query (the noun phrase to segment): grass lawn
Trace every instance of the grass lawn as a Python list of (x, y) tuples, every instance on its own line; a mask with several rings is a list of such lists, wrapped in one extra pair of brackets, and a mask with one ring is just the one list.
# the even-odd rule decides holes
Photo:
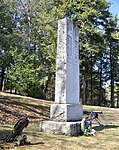
[(49, 119), (49, 109), (52, 102), (47, 101), (43, 100), (35, 99), (28, 97), (26, 97), (0, 92), (0, 138), (5, 137), (5, 135), (9, 133), (12, 129), (14, 125), (21, 116), (28, 115), (30, 120), (28, 127), (24, 129), (23, 134), (27, 134), (27, 138), (31, 143), (30, 145), (14, 147), (14, 143), (8, 143), (0, 144), (0, 150), (4, 149), (5, 150), (7, 149), (12, 150), (18, 149), (29, 150), (91, 150), (89, 149), (96, 150), (119, 150), (119, 109), (106, 108), (102, 107), (90, 106), (83, 106), (84, 111), (85, 110), (98, 110), (103, 112), (104, 113), (99, 116), (101, 121), (104, 126), (97, 126), (95, 121), (93, 124), (94, 128), (97, 132), (96, 136), (89, 137), (83, 136), (73, 137), (69, 137), (61, 135), (54, 135), (49, 133), (41, 132), (38, 131), (39, 125), (39, 121), (47, 119)]

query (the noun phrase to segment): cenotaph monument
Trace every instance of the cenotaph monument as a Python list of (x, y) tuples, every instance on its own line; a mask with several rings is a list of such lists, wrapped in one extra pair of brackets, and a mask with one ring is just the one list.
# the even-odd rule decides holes
[(62, 134), (72, 136), (79, 135), (81, 130), (80, 124), (82, 119), (83, 111), (82, 105), (80, 103), (80, 97), (79, 74), (80, 76), (79, 69), (79, 46), (78, 33), (78, 29), (75, 23), (73, 23), (72, 19), (68, 18), (65, 18), (58, 21), (58, 33), (57, 48), (56, 65), (56, 69), (55, 90), (55, 103), (51, 105), (50, 112), (50, 120), (48, 121), (41, 121), (40, 124), (40, 131), (48, 131), (52, 132), (56, 134)]

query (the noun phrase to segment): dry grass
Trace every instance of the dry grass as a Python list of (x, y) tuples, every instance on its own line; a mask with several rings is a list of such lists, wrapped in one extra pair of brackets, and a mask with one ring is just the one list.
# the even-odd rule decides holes
[[(99, 110), (104, 112), (101, 116), (100, 114), (100, 119), (104, 125), (105, 126), (96, 126), (94, 127), (97, 132), (97, 136), (88, 137), (84, 136), (72, 137), (68, 137), (60, 135), (55, 135), (43, 132), (38, 132), (39, 125), (39, 121), (43, 119), (47, 119), (49, 116), (49, 107), (51, 103), (52, 102), (25, 97), (8, 94), (0, 92), (0, 111), (1, 115), (0, 119), (3, 120), (1, 122), (0, 133), (0, 137), (2, 137), (6, 134), (11, 130), (12, 130), (14, 124), (18, 119), (20, 116), (25, 115), (27, 114), (30, 118), (31, 121), (28, 126), (24, 131), (24, 135), (25, 133), (29, 139), (27, 140), (31, 142), (31, 145), (22, 146), (18, 147), (14, 147), (14, 143), (1, 145), (5, 149), (16, 150), (14, 149), (20, 150), (18, 149), (31, 150), (83, 150), (91, 150), (89, 149), (96, 150), (119, 150), (119, 118), (118, 120), (119, 113), (119, 109), (106, 108), (102, 107), (88, 106), (83, 106), (85, 111), (86, 110)], [(95, 124), (97, 122), (94, 122), (94, 126)], [(4, 117), (4, 120), (1, 119)]]
[(36, 99), (24, 96), (16, 95), (8, 93), (0, 92), (0, 123), (14, 123), (22, 116), (29, 116), (31, 122), (38, 121), (49, 118), (49, 109), (51, 102), (43, 100)]

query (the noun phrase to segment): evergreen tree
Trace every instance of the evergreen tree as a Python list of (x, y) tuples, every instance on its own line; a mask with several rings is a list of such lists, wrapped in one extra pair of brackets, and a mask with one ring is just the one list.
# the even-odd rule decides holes
[(7, 4), (5, 0), (1, 0), (0, 9), (0, 80), (1, 78), (0, 83), (0, 89), (1, 91), (4, 87), (4, 83), (5, 71), (7, 67), (9, 67), (10, 60), (9, 49), (9, 44), (10, 40), (9, 40), (11, 36), (12, 36), (14, 23), (12, 19), (12, 13), (9, 9), (9, 5)]
[[(57, 44), (57, 24), (58, 20), (66, 17), (71, 17), (78, 26), (79, 30), (80, 56), (80, 71), (81, 97), (83, 104), (87, 104), (100, 105), (105, 101), (105, 90), (103, 87), (104, 83), (111, 80), (112, 106), (114, 101), (114, 84), (118, 82), (119, 71), (118, 62), (118, 36), (117, 19), (114, 19), (109, 11), (110, 2), (109, 4), (104, 0), (96, 0), (92, 1), (86, 0), (44, 0), (10, 0), (9, 3), (5, 0), (1, 0), (5, 7), (0, 6), (2, 9), (0, 10), (1, 16), (1, 21), (0, 19), (1, 27), (0, 34), (1, 44), (0, 42), (1, 49), (0, 54), (1, 60), (0, 67), (5, 71), (2, 71), (4, 75), (3, 80), (6, 76), (6, 88), (14, 90), (20, 94), (25, 94), (31, 96), (47, 99), (54, 99), (55, 75), (55, 64)], [(2, 89), (2, 83), (1, 86)]]
[(119, 73), (118, 64), (118, 55), (119, 43), (119, 39), (115, 36), (117, 35), (119, 31), (118, 32), (117, 18), (112, 16), (111, 16), (109, 20), (108, 19), (108, 23), (105, 30), (105, 37), (106, 35), (105, 39), (107, 40), (107, 49), (108, 47), (107, 53), (108, 51), (107, 55), (109, 60), (108, 68), (109, 66), (108, 76), (108, 80), (110, 80), (111, 88), (111, 107), (114, 107), (114, 89), (116, 81), (117, 81), (117, 77)]

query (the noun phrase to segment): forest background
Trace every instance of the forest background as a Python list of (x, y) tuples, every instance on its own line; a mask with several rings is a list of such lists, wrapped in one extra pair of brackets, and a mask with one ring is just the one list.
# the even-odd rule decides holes
[(80, 79), (80, 100), (82, 104), (88, 104), (93, 105), (115, 107), (119, 107), (119, 26), (118, 17), (109, 11), (111, 3), (104, 0), (8, 0), (1, 0), (0, 7), (0, 90), (18, 94), (25, 95), (42, 99), (54, 100), (55, 82), (55, 74), (57, 42), (57, 24), (58, 20), (67, 17), (71, 17), (77, 24), (79, 29), (79, 33)]

